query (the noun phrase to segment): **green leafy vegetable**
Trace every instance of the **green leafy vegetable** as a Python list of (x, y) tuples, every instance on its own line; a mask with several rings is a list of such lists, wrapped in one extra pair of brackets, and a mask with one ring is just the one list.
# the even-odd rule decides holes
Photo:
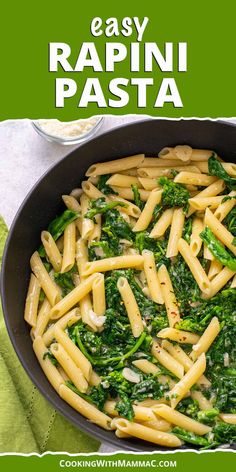
[(196, 435), (196, 434), (185, 430), (179, 427), (174, 427), (172, 431), (178, 438), (191, 444), (198, 445), (203, 447), (207, 447), (210, 446), (210, 442), (205, 437)]
[(91, 201), (90, 208), (85, 215), (86, 218), (92, 219), (98, 214), (103, 214), (112, 209), (118, 206), (121, 207), (127, 207), (127, 204), (123, 202), (119, 201), (114, 201), (107, 203), (104, 197), (101, 197), (101, 198), (94, 200)]
[(210, 175), (219, 177), (219, 178), (224, 180), (226, 183), (227, 187), (231, 190), (235, 190), (236, 188), (236, 178), (231, 177), (225, 170), (221, 162), (213, 155), (208, 159), (208, 171)]
[(221, 422), (220, 422), (213, 428), (214, 440), (215, 441), (219, 444), (231, 444), (235, 442), (236, 442), (236, 425), (234, 424), (229, 424)]
[(211, 408), (213, 409), (207, 410), (198, 411), (197, 418), (199, 422), (210, 425), (214, 422), (215, 418), (219, 415), (219, 410), (215, 408)]
[(201, 239), (202, 239), (216, 259), (221, 262), (224, 266), (226, 266), (232, 270), (236, 271), (236, 258), (230, 255), (230, 253), (226, 250), (221, 242), (217, 239), (209, 227), (205, 227), (203, 231), (200, 234)]
[[(60, 216), (56, 218), (50, 223), (48, 227), (48, 231), (52, 236), (55, 241), (62, 235), (66, 227), (76, 219), (79, 217), (78, 213), (74, 211), (66, 209)], [(41, 245), (38, 251), (41, 257), (45, 257), (46, 255), (43, 245)]]
[(231, 233), (235, 236), (236, 236), (236, 207), (234, 207), (228, 214), (224, 220), (223, 219), (223, 223)]
[(74, 289), (75, 286), (73, 280), (73, 276), (77, 270), (75, 265), (71, 270), (65, 273), (55, 272), (54, 274), (54, 278), (57, 284), (62, 288), (62, 292), (63, 296), (66, 296), (70, 291)]
[(159, 182), (161, 186), (162, 184), (163, 189), (162, 196), (162, 204), (166, 207), (182, 207), (184, 212), (187, 213), (189, 206), (188, 200), (190, 197), (190, 195), (187, 189), (182, 185), (174, 182), (170, 180), (166, 177), (160, 177)]
[(142, 210), (144, 207), (144, 203), (141, 199), (140, 197), (140, 193), (138, 188), (137, 185), (131, 185), (131, 186), (133, 193), (134, 197), (134, 201), (135, 205), (139, 207)]
[(47, 357), (49, 359), (54, 366), (58, 366), (58, 362), (57, 360), (49, 350), (45, 352), (43, 356), (44, 361)]
[(92, 241), (89, 245), (88, 249), (89, 259), (91, 261), (102, 259), (105, 257), (111, 257), (119, 254), (119, 244), (118, 242), (117, 249), (115, 247), (115, 251), (111, 246), (107, 240), (102, 240), (100, 241)]
[(117, 195), (117, 192), (116, 192), (106, 183), (111, 176), (111, 174), (100, 175), (99, 177), (97, 185), (98, 190), (99, 190), (104, 194), (106, 195), (115, 194)]

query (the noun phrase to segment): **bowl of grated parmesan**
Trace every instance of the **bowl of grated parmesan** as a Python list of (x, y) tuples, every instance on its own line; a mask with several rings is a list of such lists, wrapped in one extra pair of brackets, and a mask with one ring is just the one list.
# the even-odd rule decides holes
[(40, 135), (49, 141), (64, 145), (71, 145), (81, 143), (89, 139), (94, 136), (100, 127), (103, 121), (103, 117), (90, 117), (92, 118), (78, 120), (69, 122), (62, 122), (56, 119), (41, 119), (36, 121), (32, 121), (32, 125), (39, 135)]

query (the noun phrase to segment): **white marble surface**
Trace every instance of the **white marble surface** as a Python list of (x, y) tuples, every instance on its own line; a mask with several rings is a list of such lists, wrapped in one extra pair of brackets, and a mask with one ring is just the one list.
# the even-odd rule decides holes
[[(5, 220), (7, 225), (10, 226), (17, 211), (20, 205), (31, 188), (46, 170), (76, 147), (77, 146), (65, 146), (49, 143), (36, 133), (29, 120), (19, 120), (17, 121), (8, 121), (0, 123), (0, 214)], [(102, 125), (97, 134), (99, 134), (110, 129), (128, 122), (136, 121), (145, 118), (141, 116), (105, 117)], [(109, 452), (116, 451), (114, 447), (103, 444), (100, 449), (101, 452)], [(236, 119), (228, 120), (236, 123)]]

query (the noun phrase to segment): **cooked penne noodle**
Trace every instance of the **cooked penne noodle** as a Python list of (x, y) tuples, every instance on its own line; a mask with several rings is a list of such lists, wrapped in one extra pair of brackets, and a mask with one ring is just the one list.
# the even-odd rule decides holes
[(194, 149), (192, 150), (191, 161), (197, 161), (195, 162), (204, 161), (208, 161), (208, 160), (211, 156), (215, 154), (214, 152), (210, 150), (198, 149)]
[(70, 388), (65, 385), (61, 385), (59, 389), (59, 393), (60, 397), (81, 414), (90, 420), (90, 421), (107, 430), (111, 430), (111, 418), (100, 411), (93, 405), (89, 403), (82, 398), (71, 390)]
[(65, 314), (67, 312), (92, 290), (92, 287), (93, 283), (97, 276), (97, 274), (93, 274), (85, 280), (84, 280), (53, 307), (50, 313), (51, 319), (55, 319), (59, 318)]
[(64, 241), (63, 256), (62, 260), (61, 273), (63, 273), (67, 272), (71, 270), (75, 263), (76, 238), (76, 227), (74, 222), (72, 222), (65, 228), (64, 235)]
[(230, 288), (236, 288), (236, 276), (235, 274), (232, 282), (230, 286)]
[(190, 248), (194, 256), (196, 257), (199, 253), (201, 249), (202, 245), (202, 240), (200, 236), (200, 234), (203, 230), (204, 229), (204, 225), (202, 219), (198, 217), (193, 218), (192, 231), (190, 238)]
[(25, 321), (33, 327), (36, 327), (38, 309), (40, 292), (41, 291), (41, 287), (40, 283), (33, 273), (32, 275), (31, 273), (28, 289), (25, 305), (24, 313), (24, 317)]
[(139, 337), (143, 333), (144, 328), (140, 312), (135, 298), (132, 290), (129, 284), (127, 279), (124, 277), (120, 277), (117, 283), (117, 287), (119, 291), (127, 312), (128, 317), (130, 322), (132, 333), (135, 338)]
[[(187, 173), (193, 173), (193, 175), (197, 174), (202, 175), (199, 169), (195, 166), (181, 166), (177, 165), (179, 166), (174, 166), (173, 168), (169, 167), (142, 167), (138, 169), (138, 174), (140, 177), (157, 178), (163, 176), (170, 177), (174, 177), (173, 174), (173, 170), (175, 170), (181, 173), (184, 171)], [(185, 182), (188, 183), (193, 183), (191, 182)]]
[[(72, 195), (62, 195), (62, 199), (65, 204), (67, 207), (69, 209), (76, 212), (80, 213), (81, 209), (80, 205), (79, 204), (77, 199)], [(81, 196), (81, 195), (82, 194), (78, 195)]]
[(44, 342), (46, 346), (50, 345), (54, 338), (54, 332), (56, 326), (60, 327), (60, 329), (65, 330), (67, 326), (70, 326), (74, 324), (80, 320), (81, 318), (78, 308), (75, 308), (61, 318), (55, 323), (51, 325), (43, 335), (42, 337)]
[(234, 255), (236, 255), (236, 247), (233, 243), (234, 236), (227, 229), (214, 215), (207, 207), (205, 214), (205, 225), (209, 227), (218, 239), (229, 248)]
[(227, 423), (236, 425), (236, 414), (226, 414), (224, 413), (219, 415), (221, 419), (222, 420)]
[(89, 204), (90, 202), (88, 196), (84, 193), (83, 193), (80, 198), (81, 212), (82, 224), (81, 229), (81, 233), (82, 239), (88, 239), (94, 229), (94, 222), (90, 219), (86, 218), (86, 214), (89, 208)]
[(145, 230), (149, 225), (153, 217), (153, 213), (156, 206), (156, 205), (160, 203), (162, 194), (162, 190), (161, 190), (156, 189), (152, 190), (145, 205), (143, 210), (133, 229), (134, 232), (141, 231)]
[(139, 188), (143, 188), (142, 187), (138, 178), (134, 176), (129, 176), (122, 174), (114, 174), (107, 180), (106, 184), (110, 186), (114, 186), (113, 185), (121, 187), (130, 187), (131, 185), (135, 185)]
[[(112, 185), (112, 189), (121, 197), (128, 200), (134, 200), (134, 192), (133, 194), (132, 188), (125, 187), (121, 187)], [(140, 198), (143, 201), (147, 201), (150, 194), (150, 191), (143, 189), (140, 188), (139, 190)]]
[(169, 258), (177, 256), (178, 252), (178, 242), (182, 235), (184, 224), (185, 219), (185, 215), (182, 209), (183, 208), (178, 208), (174, 209), (171, 225), (170, 231), (167, 248), (166, 255)]
[[(203, 190), (198, 193), (197, 193), (196, 197), (199, 198), (213, 197), (216, 196), (224, 190), (225, 186), (224, 180), (218, 179), (210, 185), (208, 186)], [(191, 216), (196, 210), (191, 207), (190, 208), (187, 214), (187, 217)]]
[(186, 162), (182, 161), (181, 163), (179, 160), (176, 155), (175, 159), (165, 159), (164, 163), (163, 160), (159, 157), (145, 157), (143, 163), (142, 161), (142, 165), (138, 167), (161, 167), (165, 166), (166, 167), (171, 167), (172, 169), (176, 166), (182, 165), (180, 166), (188, 165), (189, 161), (189, 160)]
[(219, 333), (220, 331), (220, 325), (217, 317), (213, 317), (211, 321), (206, 329), (198, 341), (193, 347), (193, 349), (190, 355), (190, 357), (194, 362), (202, 353), (206, 353), (213, 342)]
[(105, 198), (106, 201), (107, 199), (107, 197), (98, 189), (97, 188), (92, 182), (88, 181), (83, 181), (81, 185), (84, 193), (89, 199), (95, 199), (95, 200), (99, 198)]
[(181, 379), (173, 388), (168, 394), (168, 396), (170, 399), (171, 408), (175, 408), (178, 404), (188, 392), (194, 384), (196, 384), (204, 372), (206, 368), (206, 360), (205, 353), (202, 353), (197, 360), (191, 367), (188, 371)]
[(174, 211), (174, 209), (172, 208), (164, 211), (154, 226), (150, 234), (150, 238), (154, 238), (156, 239), (164, 235), (168, 227), (171, 225), (173, 217)]
[(83, 277), (82, 273), (84, 269), (85, 264), (88, 260), (88, 250), (84, 240), (81, 237), (76, 243), (76, 260), (79, 274), (81, 281), (83, 278)]
[(210, 250), (204, 242), (203, 248), (204, 247), (203, 251), (203, 255), (204, 259), (211, 261), (213, 261), (215, 259), (213, 255)]
[(50, 277), (37, 251), (31, 256), (30, 263), (32, 271), (38, 279), (39, 283), (50, 303), (53, 307), (61, 298), (61, 294), (59, 289), (57, 286)]
[(90, 241), (88, 242), (93, 241), (99, 241), (101, 237), (101, 216), (102, 215), (98, 214), (94, 217), (95, 222), (94, 223), (94, 227), (92, 233), (91, 232), (88, 239)]
[(33, 349), (42, 369), (44, 372), (49, 381), (55, 390), (59, 393), (60, 387), (63, 383), (64, 385), (64, 380), (57, 369), (52, 363), (46, 355), (48, 352), (48, 350), (43, 341), (42, 337), (38, 336), (39, 337), (36, 337), (33, 343)]
[(180, 330), (173, 328), (165, 328), (160, 331), (157, 334), (158, 337), (164, 339), (168, 338), (169, 339), (176, 342), (180, 343), (189, 344), (196, 344), (199, 340), (199, 336), (196, 334), (189, 332)]
[(152, 354), (158, 361), (161, 364), (167, 369), (171, 372), (177, 377), (181, 379), (183, 377), (184, 373), (184, 369), (182, 365), (177, 361), (166, 351), (155, 341), (154, 340), (152, 347), (152, 351), (151, 349)]
[(210, 282), (199, 260), (193, 254), (188, 244), (185, 240), (181, 238), (178, 243), (178, 249), (185, 261), (193, 275), (199, 287), (202, 291), (203, 293), (208, 294), (209, 294), (211, 289)]
[(114, 420), (113, 419), (112, 423), (115, 427), (123, 432), (135, 437), (160, 445), (170, 447), (177, 447), (181, 445), (181, 441), (173, 434), (165, 432), (155, 430), (149, 427), (144, 426), (140, 424), (132, 422), (122, 418), (118, 418)]
[(201, 436), (206, 434), (210, 432), (211, 428), (208, 426), (196, 421), (181, 413), (166, 405), (159, 404), (154, 409), (155, 413), (175, 425)]
[(196, 210), (204, 210), (209, 207), (210, 209), (214, 209), (218, 207), (221, 203), (224, 197), (222, 194), (221, 196), (207, 197), (200, 197), (196, 196), (192, 198), (189, 199), (189, 202), (190, 206)]
[(88, 385), (88, 384), (81, 370), (74, 362), (62, 346), (58, 343), (54, 343), (50, 345), (50, 350), (68, 376), (72, 381), (76, 387), (80, 392), (84, 393), (87, 391)]
[(79, 303), (80, 310), (81, 316), (83, 323), (89, 326), (90, 326), (91, 329), (96, 332), (97, 330), (97, 328), (92, 320), (90, 315), (92, 310), (92, 303), (91, 298), (89, 293), (81, 299)]
[(208, 273), (208, 278), (211, 282), (212, 281), (214, 277), (220, 273), (223, 267), (221, 263), (217, 260), (215, 259), (212, 261), (211, 262)]
[(50, 319), (50, 314), (51, 306), (49, 302), (46, 297), (45, 298), (40, 308), (36, 322), (36, 326), (35, 326), (33, 331), (35, 339), (38, 336), (42, 336), (45, 330)]
[(126, 213), (126, 214), (131, 216), (135, 218), (139, 218), (141, 211), (139, 207), (131, 202), (119, 196), (115, 195), (110, 195), (109, 198), (112, 201), (118, 201), (122, 202), (126, 204), (126, 207), (117, 207), (117, 209), (120, 209), (120, 214), (121, 212), (122, 209), (122, 213)]
[(142, 422), (143, 426), (145, 426), (155, 430), (169, 432), (171, 431), (171, 424), (163, 419), (159, 417), (159, 419), (156, 414), (155, 416), (156, 420), (153, 420)]
[(115, 173), (129, 169), (138, 167), (143, 162), (144, 158), (144, 154), (137, 154), (139, 155), (130, 156), (114, 160), (101, 163), (97, 163), (90, 166), (85, 175), (88, 177), (93, 176), (103, 175), (106, 174)]
[[(174, 358), (184, 367), (184, 372), (188, 372), (191, 367), (193, 366), (193, 362), (181, 347), (176, 345), (171, 344), (169, 341), (165, 340), (162, 343), (163, 348), (167, 350), (171, 355)], [(201, 388), (207, 388), (211, 386), (211, 384), (209, 380), (203, 375), (202, 375), (197, 382), (197, 385)]]
[(189, 162), (191, 158), (192, 154), (193, 151), (191, 147), (187, 145), (176, 145), (174, 149), (174, 153), (178, 160), (185, 162)]
[(161, 189), (162, 187), (157, 183), (157, 179), (147, 178), (138, 177), (138, 179), (140, 183), (145, 190), (149, 190), (150, 191), (154, 189)]
[(76, 365), (82, 372), (86, 380), (89, 381), (90, 378), (92, 373), (92, 366), (90, 362), (89, 361), (80, 350), (69, 337), (60, 326), (55, 326), (54, 331), (54, 336), (57, 342), (61, 345), (71, 358)]
[(180, 171), (174, 179), (174, 182), (184, 184), (188, 184), (200, 186), (208, 186), (213, 183), (217, 180), (217, 177), (211, 176), (204, 174), (194, 172), (186, 171)]
[(144, 270), (151, 299), (155, 302), (159, 304), (163, 304), (164, 302), (163, 298), (160, 284), (157, 273), (154, 255), (151, 251), (147, 250), (143, 250), (142, 255), (144, 259)]
[(85, 263), (82, 273), (83, 276), (87, 276), (93, 274), (97, 272), (104, 272), (116, 269), (127, 268), (139, 268), (143, 266), (143, 256), (137, 255), (131, 255), (127, 256), (121, 256), (113, 257)]
[(199, 406), (201, 410), (208, 410), (212, 408), (212, 403), (208, 400), (207, 399), (200, 391), (194, 390), (195, 391), (191, 391), (191, 397), (198, 402)]
[(41, 240), (50, 263), (55, 271), (58, 272), (61, 270), (62, 261), (62, 257), (60, 252), (53, 238), (49, 232), (44, 230), (41, 234)]
[(96, 387), (101, 383), (101, 379), (97, 373), (93, 370), (92, 371), (89, 381), (89, 385), (93, 386), (97, 386)]
[[(235, 199), (231, 199), (227, 200), (219, 205), (215, 212), (214, 211), (214, 215), (221, 223), (224, 219), (233, 208), (236, 204), (236, 197)], [(236, 191), (233, 191), (229, 193), (229, 197), (236, 196)]]
[(211, 287), (210, 294), (206, 295), (204, 293), (204, 298), (211, 298), (224, 287), (229, 280), (235, 275), (235, 271), (233, 271), (227, 267), (224, 267), (214, 278), (211, 282)]
[(178, 306), (176, 298), (174, 292), (171, 280), (165, 265), (163, 265), (159, 268), (158, 272), (158, 276), (160, 283), (162, 294), (166, 308), (168, 318), (170, 327), (174, 327), (174, 325), (180, 321), (180, 315)]
[(106, 310), (105, 288), (104, 278), (104, 274), (99, 274), (99, 275), (95, 280), (93, 283), (92, 287), (93, 301), (93, 309), (95, 313), (99, 316), (104, 315)]

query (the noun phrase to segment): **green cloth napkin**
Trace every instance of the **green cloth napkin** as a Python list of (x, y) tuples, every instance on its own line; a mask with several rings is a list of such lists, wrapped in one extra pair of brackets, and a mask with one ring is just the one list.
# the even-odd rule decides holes
[[(0, 453), (7, 452), (29, 453), (33, 452), (42, 453), (46, 451), (63, 451), (71, 453), (88, 452), (94, 452), (98, 450), (99, 446), (98, 442), (72, 425), (56, 412), (53, 408), (44, 398), (30, 380), (18, 360), (8, 336), (3, 318), (2, 310), (0, 305), (0, 413)], [(7, 234), (7, 228), (2, 218), (0, 216), (0, 265), (2, 258), (2, 254)]]

